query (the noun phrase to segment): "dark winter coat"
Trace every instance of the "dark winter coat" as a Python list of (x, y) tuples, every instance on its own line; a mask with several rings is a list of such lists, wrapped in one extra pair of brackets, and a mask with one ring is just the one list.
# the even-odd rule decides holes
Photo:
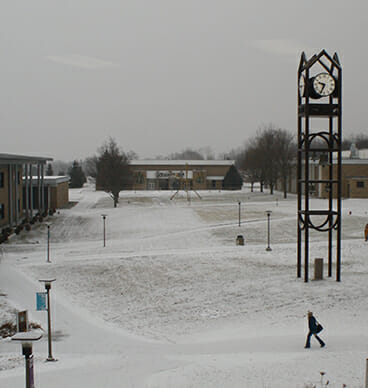
[(310, 316), (308, 319), (309, 331), (314, 334), (318, 333), (317, 332), (317, 322), (314, 316)]

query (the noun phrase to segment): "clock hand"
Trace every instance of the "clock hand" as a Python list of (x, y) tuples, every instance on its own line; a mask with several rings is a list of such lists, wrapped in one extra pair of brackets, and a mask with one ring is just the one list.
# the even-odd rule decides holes
[(322, 84), (322, 87), (321, 91), (322, 93), (326, 85), (325, 83), (320, 82), (319, 82), (321, 86)]

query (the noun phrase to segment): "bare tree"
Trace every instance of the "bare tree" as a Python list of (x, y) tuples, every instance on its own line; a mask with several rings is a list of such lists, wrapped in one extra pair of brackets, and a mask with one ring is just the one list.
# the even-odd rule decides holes
[(49, 163), (48, 162), (46, 172), (46, 176), (53, 176), (53, 170), (52, 165), (53, 164)]
[(83, 162), (83, 168), (85, 172), (86, 175), (91, 177), (96, 178), (97, 176), (97, 168), (98, 158), (95, 154), (94, 156), (86, 158)]
[(212, 147), (207, 146), (199, 149), (198, 152), (207, 160), (214, 160), (216, 159), (215, 152), (210, 148)]
[(119, 194), (121, 190), (128, 188), (131, 181), (131, 174), (129, 166), (129, 160), (126, 154), (120, 150), (114, 139), (110, 138), (109, 141), (100, 147), (97, 162), (97, 170), (96, 187), (101, 189), (110, 194), (114, 202), (114, 207), (116, 207), (119, 201)]
[(253, 192), (253, 186), (255, 182), (260, 182), (262, 192), (264, 184), (268, 184), (272, 195), (278, 179), (281, 179), (283, 184), (284, 196), (287, 197), (287, 183), (289, 178), (292, 165), (296, 152), (296, 146), (292, 135), (285, 130), (277, 128), (272, 123), (258, 130), (256, 137), (250, 140), (246, 146), (240, 164), (241, 168), (245, 171), (248, 179), (251, 183), (251, 189)]
[(361, 149), (368, 148), (368, 137), (366, 134), (362, 133), (361, 134), (350, 136), (343, 139), (342, 146), (343, 150), (349, 150), (353, 143), (358, 147), (356, 148)]
[(204, 157), (199, 151), (192, 149), (188, 148), (184, 150), (183, 151), (170, 154), (168, 157), (169, 160), (202, 160), (205, 158)]
[(297, 151), (297, 146), (295, 142), (295, 137), (291, 133), (287, 131), (282, 129), (278, 129), (276, 134), (277, 138), (276, 140), (277, 154), (277, 160), (279, 178), (281, 179), (284, 193), (284, 198), (287, 198), (288, 184), (289, 179), (293, 168), (293, 162), (295, 159)]
[(53, 162), (53, 172), (57, 175), (65, 175), (69, 169), (72, 165), (72, 162), (66, 162), (58, 160), (57, 160)]
[(278, 168), (277, 137), (277, 131), (271, 123), (269, 126), (262, 129), (258, 131), (257, 140), (258, 149), (261, 165), (262, 175), (264, 178), (264, 182), (269, 185), (270, 190), (270, 194), (273, 194), (274, 188), (276, 184), (278, 177)]
[(247, 144), (245, 149), (241, 157), (240, 163), (240, 167), (244, 172), (248, 181), (251, 183), (251, 192), (255, 191), (254, 190), (254, 184), (259, 181), (261, 191), (263, 191), (264, 178), (263, 173), (261, 161), (261, 157), (254, 139)]

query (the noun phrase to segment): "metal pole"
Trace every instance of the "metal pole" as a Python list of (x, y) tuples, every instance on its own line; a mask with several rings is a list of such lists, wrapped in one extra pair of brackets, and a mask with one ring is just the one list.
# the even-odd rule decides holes
[(270, 246), (270, 213), (268, 210), (267, 214), (268, 220), (268, 245), (266, 249), (266, 251), (272, 251), (272, 250)]
[(341, 221), (342, 205), (341, 201), (342, 187), (341, 179), (342, 175), (342, 71), (340, 67), (338, 79), (340, 94), (338, 101), (339, 110), (338, 119), (338, 137), (339, 141), (338, 154), (337, 177), (338, 182), (337, 185), (337, 216), (338, 220), (337, 231), (337, 238), (336, 247), (337, 251), (336, 266), (336, 281), (341, 281), (341, 239), (342, 229)]
[(106, 216), (103, 216), (103, 247), (106, 247), (106, 228), (105, 224)]
[(241, 203), (239, 200), (238, 204), (239, 206), (239, 228), (241, 225)]
[(25, 378), (26, 388), (34, 388), (33, 364), (32, 345), (32, 343), (22, 343), (22, 352), (25, 357)]
[(26, 388), (31, 388), (31, 369), (30, 356), (28, 356), (26, 355)]
[(47, 284), (45, 284), (45, 286), (47, 293), (47, 301), (48, 321), (48, 356), (47, 361), (55, 361), (55, 360), (52, 355), (52, 347), (51, 328), (51, 317), (50, 298), (50, 291), (51, 285)]
[(47, 262), (50, 263), (50, 225), (47, 225)]
[(366, 359), (366, 366), (365, 381), (365, 388), (368, 388), (368, 359)]
[(29, 356), (26, 356), (25, 359), (26, 368), (25, 372), (26, 376), (26, 388), (31, 388), (30, 379), (30, 363)]

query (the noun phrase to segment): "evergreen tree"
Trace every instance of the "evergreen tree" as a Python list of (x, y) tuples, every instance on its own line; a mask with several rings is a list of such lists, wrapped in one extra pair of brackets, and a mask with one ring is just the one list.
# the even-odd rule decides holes
[(78, 161), (74, 160), (72, 166), (69, 170), (70, 181), (69, 186), (71, 188), (81, 188), (86, 181), (86, 178), (84, 173)]
[(127, 155), (119, 149), (114, 139), (110, 138), (109, 142), (104, 144), (99, 150), (99, 155), (97, 161), (97, 170), (96, 187), (101, 189), (110, 194), (114, 202), (114, 207), (116, 207), (119, 200), (119, 194), (121, 190), (129, 188), (131, 183), (131, 173), (129, 167), (129, 159)]
[(52, 164), (48, 164), (47, 167), (46, 172), (46, 176), (53, 176), (53, 171)]

